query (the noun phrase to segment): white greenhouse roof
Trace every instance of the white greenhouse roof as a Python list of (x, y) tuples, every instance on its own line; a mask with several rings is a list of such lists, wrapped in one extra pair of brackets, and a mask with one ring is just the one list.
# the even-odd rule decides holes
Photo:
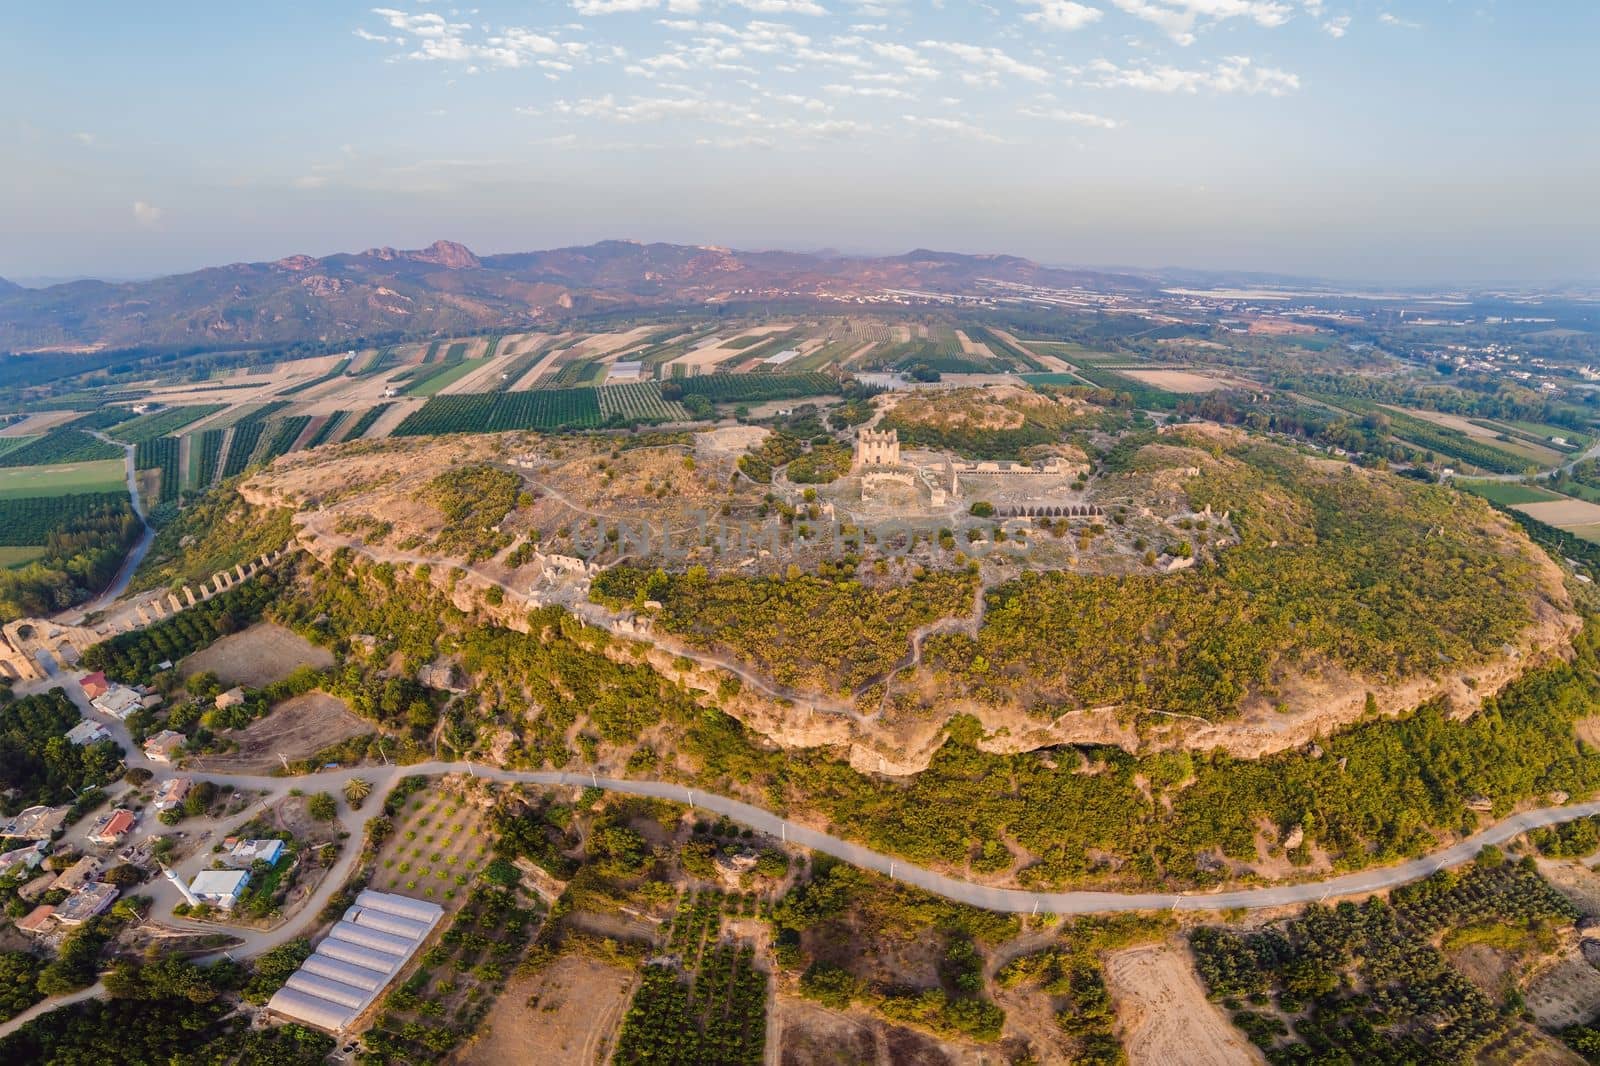
[(357, 900), (268, 1005), (273, 1012), (333, 1032), (342, 1032), (360, 1016), (397, 974), (442, 918), (443, 910), (439, 905), (392, 894), (363, 890)]

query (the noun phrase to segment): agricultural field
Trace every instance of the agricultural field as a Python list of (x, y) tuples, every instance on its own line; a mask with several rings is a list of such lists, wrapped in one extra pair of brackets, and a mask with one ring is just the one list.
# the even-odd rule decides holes
[(364, 411), (346, 433), (342, 439), (352, 441), (361, 439), (372, 427), (394, 404), (382, 403)]
[(160, 437), (140, 442), (136, 447), (135, 464), (137, 470), (160, 470), (160, 502), (171, 502), (178, 499), (182, 488), (179, 471), (181, 445), (177, 437)]
[(677, 960), (677, 965), (648, 964), (641, 969), (641, 983), (623, 1020), (611, 1062), (619, 1066), (642, 1066), (667, 1060), (719, 1066), (759, 1066), (764, 1060), (768, 975), (755, 966), (753, 947), (720, 940), (721, 915), (728, 898), (717, 892), (681, 897), (673, 917), (664, 954)]
[(93, 462), (121, 458), (122, 450), (116, 446), (102, 441), (81, 430), (58, 429), (30, 441), (23, 446), (0, 453), (0, 468), (8, 468)]
[(27, 564), (46, 555), (46, 549), (41, 546), (0, 546), (0, 568), (16, 568)]
[(701, 395), (715, 403), (745, 403), (789, 399), (812, 396), (837, 395), (841, 384), (832, 377), (814, 372), (802, 374), (775, 373), (742, 375), (730, 374), (705, 375), (682, 379), (677, 382), (686, 394)]
[(692, 415), (680, 402), (663, 400), (660, 386), (653, 382), (634, 383), (602, 386), (596, 390), (601, 414), (608, 420), (615, 419), (631, 424), (638, 423), (692, 420)]
[(125, 489), (125, 465), (122, 458), (98, 461), (58, 465), (0, 468), (0, 500), (45, 496), (114, 492)]
[(532, 430), (549, 431), (594, 427), (603, 420), (595, 388), (574, 388), (505, 393), (435, 396), (420, 409), (410, 414), (390, 435), (398, 437), (460, 433), (487, 433), (511, 430)]
[(192, 441), (191, 450), (190, 483), (186, 488), (195, 489), (203, 489), (211, 485), (216, 478), (217, 468), (228, 431), (223, 429), (208, 429), (198, 433), (198, 438)]
[(227, 404), (203, 404), (201, 405), (172, 407), (133, 419), (116, 427), (109, 435), (126, 443), (136, 444), (163, 436), (173, 434), (196, 422), (210, 417), (226, 409)]
[(1458, 488), (1503, 506), (1514, 506), (1524, 504), (1558, 501), (1564, 498), (1560, 494), (1522, 483), (1464, 479), (1457, 479), (1454, 483)]

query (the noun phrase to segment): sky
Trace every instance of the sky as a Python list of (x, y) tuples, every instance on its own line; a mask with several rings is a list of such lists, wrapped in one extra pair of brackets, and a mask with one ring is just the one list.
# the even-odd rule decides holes
[(0, 277), (149, 276), (228, 262), (458, 240), (483, 255), (623, 238), (739, 247), (896, 254), (916, 247), (1026, 255), (1050, 264), (1248, 270), (1398, 283), (1600, 279), (1600, 4), (1592, 0), (800, 0), (500, 0), (470, 5), (405, 1), (280, 0), (279, 4), (17, 0), (0, 6)]

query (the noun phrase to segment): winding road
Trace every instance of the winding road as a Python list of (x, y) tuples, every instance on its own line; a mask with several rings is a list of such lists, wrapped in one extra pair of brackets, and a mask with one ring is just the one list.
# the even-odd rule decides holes
[[(1160, 910), (1195, 912), (1282, 907), (1368, 894), (1418, 880), (1473, 859), (1484, 846), (1501, 844), (1529, 830), (1600, 814), (1600, 800), (1528, 811), (1504, 819), (1455, 844), (1421, 858), (1311, 882), (1223, 891), (1146, 893), (1099, 891), (1038, 892), (982, 885), (937, 873), (734, 799), (676, 783), (603, 777), (596, 773), (517, 771), (483, 766), (469, 761), (434, 761), (410, 765), (345, 768), (298, 776), (280, 776), (189, 773), (182, 775), (259, 795), (247, 809), (227, 819), (190, 819), (182, 825), (195, 844), (194, 853), (174, 866), (187, 879), (211, 863), (210, 842), (295, 791), (326, 791), (338, 798), (338, 821), (351, 835), (340, 857), (313, 893), (286, 922), (271, 930), (234, 929), (170, 916), (180, 895), (164, 877), (151, 880), (140, 891), (153, 897), (151, 915), (161, 914), (161, 925), (189, 931), (229, 931), (242, 942), (228, 953), (235, 958), (250, 958), (315, 929), (321, 909), (342, 887), (356, 867), (366, 824), (383, 812), (381, 799), (402, 776), (464, 773), (496, 782), (551, 787), (592, 787), (611, 792), (685, 803), (694, 810), (719, 815), (785, 842), (812, 849), (957, 902), (998, 912), (1061, 915)], [(61, 686), (87, 716), (104, 724), (127, 751), (126, 765), (152, 771), (151, 788), (182, 771), (149, 760), (132, 742), (124, 724), (95, 710), (74, 677), (57, 674), (44, 684)], [(103, 993), (99, 986), (45, 1002), (0, 1025), (0, 1038), (46, 1010)], [(372, 795), (360, 810), (351, 809), (341, 798), (344, 785), (355, 776), (372, 782)], [(83, 822), (73, 832), (87, 831)]]
[(103, 442), (123, 449), (125, 458), (126, 480), (132, 508), (142, 526), (141, 536), (128, 553), (109, 586), (91, 601), (73, 608), (62, 617), (78, 618), (105, 609), (120, 598), (153, 544), (156, 530), (148, 523), (147, 513), (138, 490), (136, 464), (136, 446), (112, 439), (96, 430), (92, 435)]

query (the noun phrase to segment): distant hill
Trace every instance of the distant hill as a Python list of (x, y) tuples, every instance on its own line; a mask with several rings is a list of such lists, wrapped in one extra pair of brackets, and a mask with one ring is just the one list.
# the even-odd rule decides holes
[(79, 281), (35, 290), (0, 282), (0, 350), (24, 351), (56, 348), (278, 343), (511, 327), (582, 312), (639, 307), (878, 292), (886, 288), (914, 288), (955, 293), (970, 292), (982, 278), (1054, 286), (1083, 285), (1146, 292), (1154, 282), (1134, 275), (1053, 269), (1013, 256), (968, 255), (921, 250), (895, 257), (872, 258), (613, 241), (588, 246), (480, 257), (463, 245), (441, 240), (420, 251), (383, 248), (319, 258), (301, 255), (266, 263), (241, 263), (140, 282)]
[(21, 286), (0, 276), (0, 294), (12, 292), (23, 291)]

